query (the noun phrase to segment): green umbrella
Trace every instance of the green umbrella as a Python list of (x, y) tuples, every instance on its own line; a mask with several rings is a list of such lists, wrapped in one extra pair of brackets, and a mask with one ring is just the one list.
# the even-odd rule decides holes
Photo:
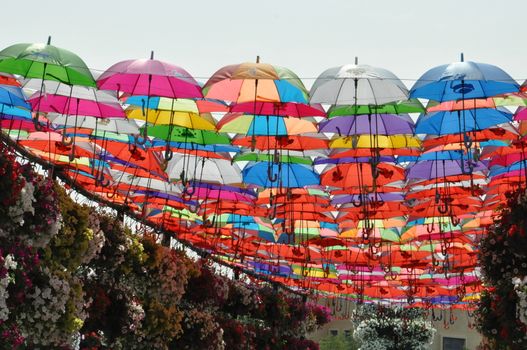
[(424, 106), (416, 99), (411, 99), (411, 100), (389, 103), (382, 105), (338, 105), (331, 107), (328, 111), (328, 118), (339, 116), (370, 114), (391, 114), (414, 113), (421, 113), (425, 111)]
[(85, 63), (75, 54), (67, 50), (50, 45), (50, 37), (47, 44), (37, 43), (33, 44), (27, 43), (16, 44), (8, 47), (0, 51), (0, 72), (4, 72), (23, 76), (27, 78), (36, 78), (44, 80), (51, 80), (70, 85), (80, 85), (92, 87), (96, 87), (96, 83), (91, 73)]
[[(233, 161), (258, 161), (271, 162), (276, 161), (274, 154), (262, 153), (245, 153), (243, 154), (237, 154), (233, 159)], [(286, 163), (290, 163), (311, 165), (313, 163), (311, 159), (303, 157), (297, 156), (283, 155), (279, 155), (279, 162)]]
[(164, 140), (169, 140), (173, 142), (194, 143), (203, 145), (214, 144), (230, 144), (230, 139), (227, 134), (218, 133), (210, 131), (190, 129), (171, 125), (156, 125), (148, 127), (147, 131), (148, 135)]

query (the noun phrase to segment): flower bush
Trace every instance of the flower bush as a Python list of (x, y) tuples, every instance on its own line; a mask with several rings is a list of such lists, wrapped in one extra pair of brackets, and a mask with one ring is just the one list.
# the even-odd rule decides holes
[(353, 336), (361, 345), (360, 350), (395, 350), (399, 349), (418, 350), (426, 350), (432, 342), (436, 330), (432, 326), (431, 322), (426, 320), (426, 315), (423, 309), (412, 308), (390, 307), (372, 304), (361, 304), (354, 312), (352, 316), (352, 320), (355, 326)]
[(62, 186), (49, 178), (36, 173), (30, 164), (21, 165), (9, 150), (0, 144), (0, 232), (0, 340), (0, 349), (156, 349), (260, 349), (264, 350), (283, 349), (318, 349), (318, 345), (304, 337), (329, 320), (329, 310), (266, 285), (261, 286), (249, 285), (242, 280), (216, 274), (213, 264), (206, 260), (194, 261), (183, 252), (160, 245), (156, 236), (147, 232), (134, 233), (115, 216), (101, 213), (89, 206), (76, 203)]
[(486, 345), (482, 347), (497, 349), (527, 349), (527, 326), (526, 322), (527, 302), (526, 298), (527, 266), (527, 240), (526, 227), (527, 198), (522, 190), (517, 192), (508, 194), (509, 199), (507, 205), (501, 209), (500, 218), (488, 229), (488, 233), (481, 240), (479, 246), (480, 250), (479, 257), (485, 289), (481, 295), (476, 314), (476, 326), (485, 338)]

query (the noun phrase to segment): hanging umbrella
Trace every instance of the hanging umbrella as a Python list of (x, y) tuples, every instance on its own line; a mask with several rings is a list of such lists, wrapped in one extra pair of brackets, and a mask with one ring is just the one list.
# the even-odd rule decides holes
[(301, 164), (287, 163), (283, 163), (255, 162), (257, 163), (247, 165), (243, 171), (243, 179), (244, 183), (255, 185), (265, 188), (276, 187), (293, 188), (319, 184), (319, 176), (309, 167)]
[(24, 89), (35, 92), (30, 96), (29, 101), (34, 109), (38, 107), (40, 112), (51, 112), (72, 115), (85, 115), (97, 117), (125, 117), (124, 111), (115, 94), (105, 91), (96, 90), (95, 88), (77, 85), (73, 86), (54, 81), (47, 81), (41, 82), (37, 79), (26, 79), (23, 83)]
[(408, 96), (408, 91), (404, 84), (390, 71), (380, 68), (360, 64), (357, 63), (331, 68), (323, 72), (314, 83), (310, 91), (310, 103), (325, 103), (337, 105), (381, 105), (397, 101), (407, 100)]
[(247, 135), (266, 136), (283, 136), (318, 132), (314, 122), (309, 120), (269, 115), (250, 115), (238, 113), (231, 114), (226, 114), (218, 124), (217, 128), (219, 132), (234, 133)]
[[(152, 51), (150, 59), (127, 60), (116, 63), (105, 71), (97, 80), (97, 85), (100, 89), (124, 92), (133, 95), (141, 95), (161, 97), (178, 98), (203, 98), (199, 84), (192, 78), (188, 72), (177, 66), (161, 61), (154, 59)], [(148, 122), (144, 128), (143, 138), (146, 140)], [(147, 97), (146, 106), (148, 106), (149, 102)], [(143, 106), (143, 111), (147, 108)], [(142, 112), (146, 117), (146, 112)]]
[(440, 111), (421, 115), (416, 122), (416, 133), (421, 134), (427, 134), (440, 135), (464, 133), (471, 131), (477, 131), (512, 121), (512, 114), (508, 111), (504, 109), (498, 109), (482, 108), (480, 109), (473, 109), (465, 110), (461, 113), (460, 111)]
[(407, 115), (376, 114), (374, 115), (366, 115), (346, 116), (336, 117), (319, 124), (319, 128), (320, 132), (325, 132), (336, 133), (340, 136), (344, 136), (364, 134), (379, 134), (383, 135), (406, 134), (414, 134), (414, 124), (411, 118)]
[(175, 98), (198, 98), (202, 97), (200, 86), (188, 72), (181, 68), (175, 65), (154, 59), (152, 53), (151, 58), (147, 59), (127, 60), (116, 63), (106, 70), (97, 80), (97, 86), (103, 90), (111, 90), (124, 92), (133, 95), (140, 95)]
[(257, 101), (253, 102), (235, 103), (230, 108), (230, 112), (234, 113), (238, 112), (257, 115), (272, 115), (277, 116), (300, 117), (325, 117), (326, 114), (323, 108), (319, 105), (308, 105), (303, 103), (285, 102), (268, 102)]
[(156, 125), (149, 128), (147, 134), (156, 138), (172, 142), (193, 143), (203, 145), (230, 145), (230, 139), (227, 134), (214, 132), (205, 130), (195, 130), (183, 127), (174, 126), (172, 127), (165, 125)]
[(92, 75), (85, 63), (75, 54), (67, 50), (51, 45), (51, 37), (49, 37), (47, 44), (29, 44), (25, 43), (12, 45), (0, 51), (0, 72), (5, 72), (20, 75), (27, 78), (35, 78), (43, 80), (52, 80), (64, 83), (70, 85), (79, 85), (95, 87), (96, 85)]
[(203, 99), (199, 98), (189, 99), (179, 98), (181, 99), (176, 99), (165, 97), (135, 95), (124, 98), (124, 103), (133, 106), (144, 108), (169, 111), (191, 112), (197, 114), (215, 112), (227, 112), (229, 109), (227, 104), (219, 100)]
[[(288, 102), (307, 103), (307, 92), (303, 84), (297, 76), (291, 71), (286, 68), (268, 64), (256, 62), (258, 63), (244, 63), (226, 66), (215, 72), (203, 87), (203, 92), (206, 98), (218, 99), (238, 103), (261, 101), (262, 102)], [(255, 110), (251, 110), (250, 113), (255, 113)]]
[(192, 129), (209, 130), (215, 130), (214, 121), (210, 115), (204, 114), (197, 114), (192, 112), (172, 111), (147, 109), (144, 112), (142, 109), (128, 108), (126, 114), (129, 119), (143, 120), (154, 125), (167, 125), (172, 126), (172, 125), (184, 127)]
[(498, 67), (488, 64), (465, 61), (461, 55), (461, 62), (456, 62), (439, 66), (431, 69), (425, 73), (419, 78), (410, 91), (410, 98), (425, 98), (441, 102), (455, 100), (493, 97), (502, 94), (518, 92), (520, 87), (515, 80), (510, 77), (507, 73)]
[(209, 159), (194, 157), (176, 157), (168, 162), (166, 172), (170, 179), (181, 180), (184, 184), (190, 180), (196, 180), (200, 182), (207, 182), (225, 184), (237, 184), (242, 183), (242, 177), (239, 168), (235, 165), (228, 161), (220, 159)]

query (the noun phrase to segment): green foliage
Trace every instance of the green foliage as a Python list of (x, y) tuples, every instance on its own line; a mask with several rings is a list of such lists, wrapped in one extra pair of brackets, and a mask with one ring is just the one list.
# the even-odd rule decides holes
[(319, 343), (320, 347), (320, 350), (359, 350), (359, 343), (351, 336), (346, 336), (343, 334), (336, 335), (338, 336), (329, 335), (321, 339)]
[(517, 316), (526, 312), (525, 307), (526, 301), (521, 299), (513, 283), (515, 279), (522, 280), (527, 274), (527, 198), (522, 190), (515, 193), (508, 194), (509, 199), (507, 205), (501, 209), (501, 218), (490, 227), (487, 234), (480, 241), (479, 259), (486, 289), (482, 292), (476, 313), (476, 324), (478, 329), (486, 339), (486, 345), (481, 347), (503, 350), (527, 349), (527, 324)]

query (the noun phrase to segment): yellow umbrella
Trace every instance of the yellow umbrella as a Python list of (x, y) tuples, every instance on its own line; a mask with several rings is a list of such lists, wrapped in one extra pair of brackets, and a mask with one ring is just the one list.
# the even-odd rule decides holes
[(404, 148), (419, 148), (421, 145), (421, 141), (416, 136), (400, 135), (352, 135), (354, 136), (339, 137), (330, 141), (330, 148), (389, 148), (393, 149)]
[(128, 118), (146, 121), (152, 124), (159, 125), (174, 125), (193, 129), (206, 130), (215, 130), (215, 122), (209, 114), (204, 113), (200, 115), (192, 112), (171, 111), (163, 110), (147, 109), (145, 114), (141, 109), (128, 109), (127, 114)]

